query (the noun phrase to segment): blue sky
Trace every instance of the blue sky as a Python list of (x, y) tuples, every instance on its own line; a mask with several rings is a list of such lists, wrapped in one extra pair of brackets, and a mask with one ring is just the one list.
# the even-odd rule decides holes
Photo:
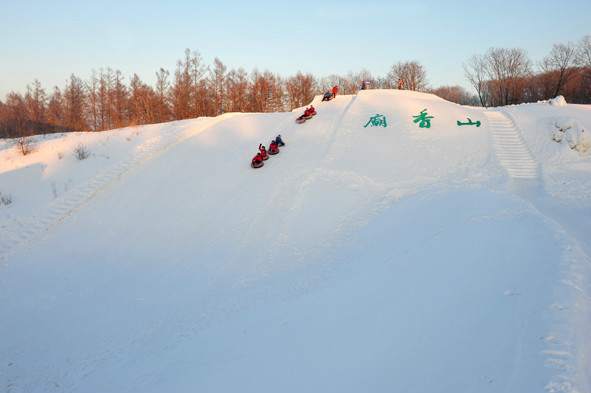
[(287, 76), (299, 70), (321, 76), (366, 68), (375, 75), (384, 75), (393, 63), (404, 60), (418, 60), (425, 65), (431, 85), (465, 84), (461, 63), (473, 54), (485, 52), (489, 47), (520, 47), (527, 50), (532, 60), (538, 61), (550, 50), (553, 43), (574, 41), (591, 32), (591, 1), (561, 1), (531, 0), (484, 2), (468, 1), (424, 1), (420, 2), (331, 0), (327, 1), (197, 1), (181, 0), (159, 1), (119, 1), (104, 0), (91, 2), (56, 0), (48, 1), (0, 0), (0, 97), (10, 90), (22, 91), (33, 79), (38, 78), (48, 90), (55, 84), (62, 85), (71, 72), (87, 79), (92, 69), (109, 66), (121, 70), (127, 75), (135, 72), (148, 82), (153, 82), (153, 74), (160, 66), (172, 70), (186, 47), (198, 50), (208, 64), (217, 56), (229, 67), (268, 69)]

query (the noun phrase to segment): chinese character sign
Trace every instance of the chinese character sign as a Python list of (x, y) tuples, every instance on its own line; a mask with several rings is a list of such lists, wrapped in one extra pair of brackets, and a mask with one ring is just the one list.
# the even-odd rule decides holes
[(428, 116), (427, 109), (423, 109), (420, 113), (419, 115), (413, 116), (414, 120), (412, 121), (416, 124), (418, 123), (420, 128), (430, 128), (431, 126), (431, 119), (435, 118), (432, 116)]
[(479, 121), (472, 121), (471, 118), (467, 118), (468, 121), (466, 122), (457, 121), (457, 126), (474, 126), (479, 127), (481, 126), (481, 122)]
[(377, 114), (374, 116), (370, 117), (369, 121), (365, 124), (364, 128), (366, 128), (369, 126), (373, 127), (377, 127), (381, 126), (383, 127), (387, 127), (387, 123), (386, 118), (384, 115)]

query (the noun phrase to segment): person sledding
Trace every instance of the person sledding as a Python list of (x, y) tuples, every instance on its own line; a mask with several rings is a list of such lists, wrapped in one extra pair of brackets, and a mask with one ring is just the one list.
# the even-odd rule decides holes
[(264, 164), (264, 160), (262, 155), (259, 151), (252, 160), (251, 163), (251, 167), (254, 168), (259, 168), (263, 166)]
[(275, 143), (280, 147), (285, 146), (285, 144), (283, 140), (282, 139), (281, 135), (279, 135), (281, 134), (277, 135), (275, 139)]
[(297, 123), (302, 123), (316, 115), (316, 111), (314, 107), (311, 105), (310, 107), (306, 108), (303, 114), (299, 117), (296, 120)]
[(333, 99), (336, 98), (337, 95), (339, 91), (339, 87), (336, 85), (332, 87), (332, 97)]
[(261, 154), (263, 160), (267, 160), (269, 157), (265, 146), (261, 144), (259, 144), (259, 154)]
[(270, 144), (268, 152), (269, 155), (275, 155), (279, 153), (280, 152), (278, 143), (274, 140), (270, 143)]
[(332, 100), (333, 99), (333, 95), (332, 91), (326, 91), (328, 92), (324, 93), (322, 100), (323, 102)]

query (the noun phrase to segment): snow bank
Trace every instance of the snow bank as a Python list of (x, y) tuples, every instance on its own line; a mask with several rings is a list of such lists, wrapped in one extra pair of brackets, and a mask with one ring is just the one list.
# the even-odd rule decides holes
[(563, 107), (567, 105), (565, 98), (561, 95), (558, 96), (552, 99), (548, 100), (548, 103), (553, 106), (559, 107)]
[(541, 165), (546, 190), (554, 197), (571, 201), (585, 202), (591, 200), (591, 155), (587, 147), (589, 138), (588, 134), (591, 129), (591, 111), (588, 106), (578, 105), (568, 105), (564, 107), (555, 107), (539, 103), (507, 107), (502, 110), (514, 119), (535, 158)]

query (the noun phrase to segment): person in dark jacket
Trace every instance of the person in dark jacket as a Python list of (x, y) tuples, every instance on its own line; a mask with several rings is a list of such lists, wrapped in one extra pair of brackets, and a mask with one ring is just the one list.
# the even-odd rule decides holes
[(284, 146), (285, 144), (282, 139), (281, 135), (279, 133), (275, 139), (275, 143), (279, 146)]

